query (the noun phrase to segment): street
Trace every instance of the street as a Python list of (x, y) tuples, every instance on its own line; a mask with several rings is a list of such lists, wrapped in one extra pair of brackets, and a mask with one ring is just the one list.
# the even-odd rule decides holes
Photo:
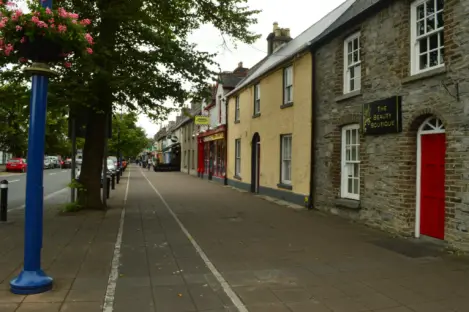
[[(9, 182), (8, 203), (8, 209), (15, 209), (22, 206), (25, 202), (26, 186), (26, 173), (20, 174), (8, 175), (0, 178), (7, 180)], [(44, 171), (44, 197), (66, 188), (69, 183), (71, 178), (70, 173), (70, 169), (49, 169)]]
[(22, 238), (21, 213), (12, 211), (13, 225), (0, 228), (2, 256), (0, 260), (0, 291), (0, 312), (82, 312), (126, 312), (130, 311), (149, 312), (358, 312), (467, 312), (468, 296), (469, 265), (466, 256), (454, 256), (432, 244), (401, 239), (336, 217), (304, 209), (292, 209), (234, 189), (176, 172), (149, 172), (131, 164), (109, 200), (111, 209), (105, 211), (86, 211), (61, 215), (55, 208), (60, 195), (47, 200), (44, 227), (43, 268), (54, 280), (54, 290), (39, 295), (19, 296), (8, 292), (8, 282), (22, 267)]

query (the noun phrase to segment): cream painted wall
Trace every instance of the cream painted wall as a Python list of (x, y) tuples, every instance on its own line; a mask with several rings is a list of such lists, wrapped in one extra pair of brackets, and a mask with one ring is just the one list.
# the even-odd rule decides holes
[(253, 99), (254, 93), (252, 85), (244, 89), (239, 93), (240, 99), (240, 123), (234, 123), (235, 107), (235, 97), (229, 98), (228, 117), (228, 179), (234, 179), (235, 165), (235, 139), (241, 138), (241, 174), (242, 182), (251, 184), (251, 143), (253, 135), (258, 132), (261, 140), (260, 179), (260, 186), (276, 189), (280, 179), (280, 134), (292, 134), (292, 192), (305, 195), (309, 195), (310, 173), (311, 133), (311, 124), (312, 102), (311, 96), (312, 80), (312, 61), (311, 54), (307, 53), (293, 60), (293, 106), (283, 109), (279, 108), (283, 102), (283, 67), (260, 79), (261, 109), (261, 116), (253, 119)]

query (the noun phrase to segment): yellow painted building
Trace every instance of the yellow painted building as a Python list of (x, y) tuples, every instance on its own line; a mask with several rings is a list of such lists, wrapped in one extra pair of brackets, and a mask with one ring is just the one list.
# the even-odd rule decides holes
[[(312, 84), (312, 55), (308, 50), (287, 60), (245, 86), (234, 90), (229, 96), (227, 117), (228, 129), (227, 152), (228, 164), (227, 171), (229, 184), (257, 193), (275, 197), (300, 204), (304, 204), (310, 194), (311, 150)], [(274, 23), (274, 34), (277, 27)]]

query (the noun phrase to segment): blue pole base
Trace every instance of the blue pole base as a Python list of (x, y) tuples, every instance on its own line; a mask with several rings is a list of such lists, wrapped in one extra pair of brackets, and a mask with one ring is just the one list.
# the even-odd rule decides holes
[(41, 269), (37, 271), (22, 271), (19, 276), (14, 279), (10, 281), (10, 290), (13, 294), (24, 295), (39, 294), (51, 290), (53, 285), (53, 279), (46, 275)]

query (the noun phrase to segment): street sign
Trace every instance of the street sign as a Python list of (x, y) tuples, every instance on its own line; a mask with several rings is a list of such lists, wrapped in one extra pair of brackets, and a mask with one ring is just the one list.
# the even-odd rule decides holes
[(210, 123), (210, 118), (206, 116), (202, 116), (198, 115), (200, 116), (195, 116), (195, 124), (198, 125), (209, 125)]

